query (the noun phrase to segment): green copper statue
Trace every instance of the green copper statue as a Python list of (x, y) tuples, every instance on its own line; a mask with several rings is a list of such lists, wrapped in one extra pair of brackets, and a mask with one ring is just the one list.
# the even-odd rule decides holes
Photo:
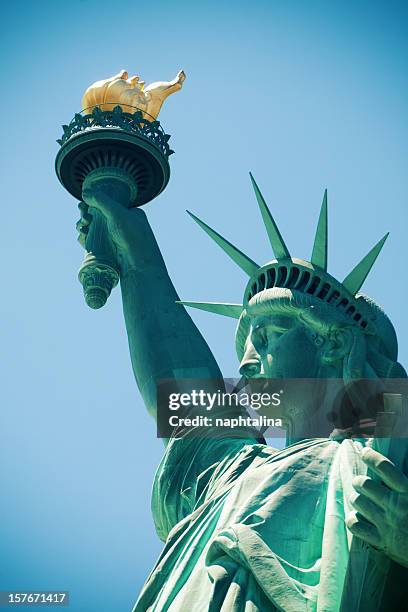
[[(235, 438), (219, 435), (170, 437), (154, 480), (152, 506), (157, 533), (166, 544), (135, 605), (134, 612), (293, 612), (312, 611), (325, 612), (390, 609), (397, 610), (405, 607), (381, 608), (389, 574), (403, 584), (408, 566), (408, 479), (402, 470), (363, 440), (341, 437), (302, 439), (304, 428), (313, 429), (317, 413), (313, 398), (308, 396), (286, 407), (285, 422), (288, 434), (288, 447), (278, 451), (251, 436)], [(251, 178), (275, 259), (261, 267), (193, 214), (194, 221), (250, 276), (241, 304), (180, 302), (144, 211), (132, 205), (131, 189), (121, 174), (96, 172), (84, 182), (79, 228), (81, 244), (87, 249), (94, 216), (98, 220), (111, 267), (119, 276), (132, 365), (139, 389), (150, 416), (157, 417), (157, 383), (163, 379), (222, 379), (219, 368), (209, 348), (183, 305), (238, 319), (236, 343), (241, 375), (248, 378), (371, 379), (402, 378), (407, 375), (397, 360), (397, 342), (394, 328), (386, 315), (373, 301), (358, 292), (385, 242), (385, 236), (340, 283), (327, 272), (327, 197), (325, 193), (310, 263), (291, 256), (255, 181)], [(356, 566), (350, 571), (351, 549), (361, 547)], [(330, 386), (321, 401), (328, 405), (332, 402)]]
[[(155, 479), (152, 505), (157, 532), (166, 545), (136, 604), (134, 611), (259, 611), (280, 610), (298, 612), (303, 610), (336, 611), (341, 607), (352, 533), (403, 567), (408, 567), (408, 478), (387, 459), (359, 441), (326, 439), (297, 440), (296, 426), (304, 420), (313, 421), (314, 408), (305, 397), (302, 406), (296, 406), (296, 420), (288, 413), (289, 441), (298, 440), (279, 452), (252, 439), (170, 439)], [(325, 195), (310, 263), (291, 257), (255, 182), (255, 191), (276, 259), (261, 268), (199, 219), (195, 220), (251, 276), (242, 304), (195, 303), (196, 307), (239, 318), (236, 340), (241, 374), (249, 376), (345, 378), (406, 376), (398, 361), (395, 330), (384, 312), (373, 302), (358, 292), (385, 240), (380, 241), (341, 284), (327, 273), (327, 203)], [(150, 415), (156, 414), (156, 382), (162, 378), (181, 377), (220, 378), (220, 371), (208, 347), (178, 298), (143, 210), (128, 210), (98, 186), (83, 191), (84, 202), (104, 214), (109, 235), (116, 250), (131, 357), (136, 380)], [(366, 476), (367, 466), (378, 476), (378, 480)]]

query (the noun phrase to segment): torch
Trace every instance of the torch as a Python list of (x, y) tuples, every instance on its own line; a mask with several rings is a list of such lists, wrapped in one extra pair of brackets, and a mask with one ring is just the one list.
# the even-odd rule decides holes
[[(57, 141), (60, 146), (56, 159), (55, 166), (58, 179), (71, 195), (82, 202), (84, 190), (102, 182), (103, 189), (124, 207), (138, 207), (151, 201), (164, 190), (170, 177), (169, 156), (173, 153), (168, 144), (171, 135), (166, 134), (157, 118), (164, 99), (181, 88), (186, 75), (181, 70), (173, 81), (152, 83), (147, 89), (137, 76), (129, 78), (127, 71), (121, 71), (118, 75), (95, 83), (88, 88), (82, 100), (82, 112), (76, 114), (69, 124), (63, 126), (63, 136)], [(83, 287), (86, 304), (95, 309), (102, 307), (119, 280), (116, 258), (106, 230), (106, 220), (100, 211), (93, 207), (88, 210), (93, 219), (85, 240), (86, 254), (78, 276)]]

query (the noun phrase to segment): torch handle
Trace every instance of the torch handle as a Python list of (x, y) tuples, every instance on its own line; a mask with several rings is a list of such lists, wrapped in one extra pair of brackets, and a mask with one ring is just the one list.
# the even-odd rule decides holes
[(117, 284), (119, 280), (119, 273), (116, 261), (116, 255), (115, 248), (110, 239), (105, 217), (98, 209), (91, 207), (88, 212), (92, 217), (92, 222), (90, 223), (85, 245), (87, 253), (79, 272), (79, 279), (83, 287), (85, 299), (88, 306), (94, 309), (101, 308), (106, 302), (112, 290)]

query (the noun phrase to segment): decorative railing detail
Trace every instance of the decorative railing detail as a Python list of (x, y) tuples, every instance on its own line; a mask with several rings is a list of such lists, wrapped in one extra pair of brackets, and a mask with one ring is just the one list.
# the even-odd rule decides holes
[(169, 147), (168, 142), (171, 136), (165, 133), (158, 120), (149, 121), (140, 110), (132, 113), (124, 112), (118, 104), (111, 110), (102, 110), (98, 107), (93, 108), (92, 113), (86, 114), (77, 113), (68, 125), (62, 125), (63, 131), (62, 138), (57, 140), (58, 144), (62, 146), (68, 139), (77, 134), (85, 131), (100, 128), (118, 128), (130, 134), (144, 138), (159, 148), (167, 159), (174, 151)]

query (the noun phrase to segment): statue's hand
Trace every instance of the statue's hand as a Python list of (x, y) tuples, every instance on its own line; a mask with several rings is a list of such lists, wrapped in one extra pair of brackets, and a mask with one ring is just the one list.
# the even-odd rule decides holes
[(86, 249), (86, 240), (88, 232), (92, 222), (92, 208), (99, 210), (106, 219), (106, 225), (109, 236), (116, 249), (120, 260), (118, 263), (123, 264), (124, 260), (129, 265), (135, 257), (135, 249), (137, 245), (143, 238), (143, 228), (147, 222), (144, 212), (137, 208), (128, 209), (113, 198), (104, 190), (103, 185), (96, 185), (83, 190), (83, 201), (79, 205), (81, 217), (77, 224), (77, 229), (79, 233), (78, 239), (81, 245)]
[(387, 457), (372, 449), (367, 447), (362, 450), (362, 459), (373, 472), (378, 476), (380, 480), (375, 480), (367, 476), (358, 476), (353, 479), (353, 485), (355, 492), (352, 503), (356, 510), (349, 515), (346, 522), (347, 526), (353, 534), (378, 549), (383, 551), (386, 555), (404, 567), (408, 567), (408, 479)]
[(78, 208), (81, 216), (76, 225), (76, 228), (78, 232), (78, 240), (81, 245), (85, 250), (86, 247), (86, 239), (89, 231), (89, 227), (92, 220), (92, 216), (88, 213), (89, 207), (86, 203), (82, 201), (78, 204)]

